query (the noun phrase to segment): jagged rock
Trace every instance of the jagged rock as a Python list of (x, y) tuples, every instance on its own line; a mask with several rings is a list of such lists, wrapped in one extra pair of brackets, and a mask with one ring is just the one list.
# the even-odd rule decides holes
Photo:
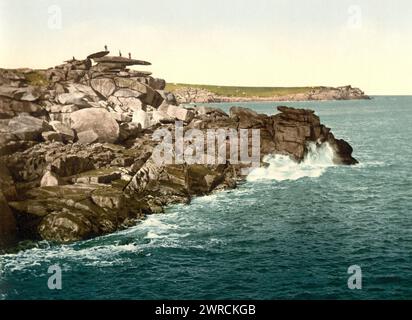
[(150, 127), (151, 127), (153, 119), (151, 114), (148, 112), (142, 110), (138, 110), (133, 113), (133, 117), (132, 122), (133, 123), (140, 125), (142, 129), (146, 129)]
[(59, 83), (66, 80), (66, 74), (63, 70), (55, 69), (50, 69), (46, 71), (46, 79), (51, 82), (54, 83)]
[(152, 73), (152, 72), (147, 71), (135, 70), (129, 70), (128, 73), (130, 77), (147, 77), (153, 74)]
[(1, 190), (0, 191), (0, 250), (8, 247), (12, 245), (16, 240), (17, 235), (17, 231), (15, 219), (12, 212), (9, 207), (6, 199)]
[(73, 142), (75, 138), (75, 134), (73, 130), (67, 125), (61, 122), (57, 121), (53, 121), (49, 122), (49, 124), (54, 130), (55, 131), (61, 135), (63, 142)]
[(187, 203), (190, 199), (190, 195), (187, 189), (186, 182), (186, 171), (184, 165), (173, 165), (161, 166), (157, 165), (153, 158), (150, 158), (136, 174), (128, 186), (126, 191), (141, 193), (146, 193), (159, 198), (159, 200), (163, 201), (163, 205), (181, 202)]
[(95, 204), (102, 208), (106, 209), (115, 210), (120, 210), (124, 207), (127, 200), (124, 193), (120, 190), (114, 190), (111, 188), (102, 188), (95, 191), (91, 194), (91, 198)]
[(43, 132), (42, 135), (43, 139), (47, 142), (63, 142), (63, 138), (62, 137), (58, 132), (52, 131), (46, 131), (48, 132)]
[(57, 186), (61, 184), (59, 177), (54, 173), (50, 171), (47, 171), (43, 176), (41, 180), (40, 185), (42, 187), (48, 187)]
[(109, 184), (113, 181), (118, 180), (121, 178), (121, 173), (118, 168), (112, 168), (108, 169), (103, 169), (95, 170), (83, 173), (76, 178), (75, 181), (76, 183), (91, 184)]
[(9, 121), (8, 126), (10, 132), (20, 140), (27, 140), (36, 141), (41, 139), (41, 134), (46, 131), (50, 131), (54, 129), (50, 126), (43, 120), (30, 116), (20, 116), (14, 118)]
[(329, 142), (335, 152), (334, 162), (338, 164), (355, 164), (358, 162), (352, 156), (353, 149), (344, 141), (336, 140), (330, 130), (321, 124), (318, 116), (316, 116), (312, 110), (290, 108), (281, 106), (278, 109), (280, 113), (272, 117), (274, 124), (276, 151), (282, 153), (291, 155), (298, 160), (302, 160), (306, 152), (306, 142), (310, 141), (315, 142)]
[(333, 135), (334, 134), (329, 134), (328, 137), (328, 141), (334, 150), (335, 152), (334, 162), (337, 164), (350, 165), (354, 165), (359, 163), (356, 159), (352, 157), (353, 149), (348, 142), (345, 141), (340, 139), (335, 139)]
[(53, 105), (46, 107), (46, 111), (47, 110), (51, 113), (71, 113), (80, 110), (80, 107), (78, 106), (73, 105), (75, 104), (65, 105), (56, 104), (54, 105)]
[(162, 96), (156, 91), (147, 85), (135, 80), (124, 78), (115, 78), (116, 86), (120, 88), (124, 88), (136, 91), (140, 93), (139, 99), (145, 104), (152, 106), (156, 108), (163, 102)]
[(171, 105), (169, 105), (167, 109), (167, 114), (171, 117), (184, 122), (189, 123), (195, 117), (194, 112), (185, 108)]
[(127, 57), (111, 56), (103, 56), (105, 57), (95, 58), (94, 57), (94, 61), (100, 63), (115, 63), (124, 64), (129, 66), (134, 65), (151, 65), (151, 63), (146, 61), (139, 60), (126, 58)]
[(91, 54), (86, 58), (88, 59), (92, 59), (101, 58), (106, 56), (111, 52), (106, 50), (105, 51), (101, 51)]
[(0, 162), (0, 190), (8, 201), (17, 199), (17, 194), (14, 182), (8, 169), (5, 164), (1, 161)]
[(132, 123), (121, 123), (120, 126), (119, 141), (122, 142), (127, 141), (125, 140), (136, 138), (141, 132), (142, 128), (140, 124), (131, 122)]
[(230, 110), (230, 115), (233, 119), (234, 116), (239, 122), (239, 128), (246, 129), (254, 128), (258, 128), (264, 126), (266, 116), (262, 115), (260, 115), (256, 112), (250, 109), (239, 107), (232, 107)]
[(16, 70), (13, 70), (0, 68), (0, 85), (6, 84), (7, 86), (9, 83), (9, 81), (25, 81), (25, 76)]
[(19, 226), (23, 227), (25, 219), (30, 216), (31, 222), (31, 232), (33, 236), (50, 241), (64, 243), (87, 239), (94, 236), (112, 232), (121, 228), (124, 222), (129, 219), (142, 218), (145, 214), (151, 212), (146, 202), (129, 196), (123, 196), (121, 189), (108, 189), (104, 186), (81, 184), (32, 189), (27, 194), (27, 200), (9, 203), (15, 211)]
[(81, 70), (72, 70), (68, 71), (66, 79), (67, 81), (80, 82), (83, 78), (87, 74), (85, 70), (79, 69)]
[(65, 84), (64, 89), (69, 93), (82, 93), (86, 95), (87, 99), (89, 99), (96, 102), (100, 100), (99, 98), (93, 89), (88, 85), (86, 85), (78, 83), (67, 83), (69, 84)]
[(192, 196), (208, 194), (214, 189), (227, 180), (231, 180), (233, 188), (237, 183), (228, 175), (227, 165), (214, 166), (200, 165), (189, 165), (185, 164), (179, 165), (157, 165), (153, 158), (150, 158), (140, 170), (136, 174), (125, 190), (148, 194), (154, 196), (164, 205), (179, 202), (188, 202)]
[(77, 135), (78, 140), (77, 141), (79, 144), (86, 145), (98, 142), (99, 138), (99, 135), (93, 130), (87, 130), (85, 131), (79, 132)]
[(177, 107), (178, 103), (177, 100), (174, 94), (169, 92), (167, 92), (163, 90), (158, 90), (156, 91), (160, 94), (164, 101), (162, 102), (165, 103), (168, 105), (176, 105)]
[(81, 135), (82, 132), (92, 130), (97, 134), (98, 138), (97, 142), (107, 142), (112, 143), (116, 141), (119, 136), (119, 126), (114, 118), (110, 114), (109, 112), (103, 109), (99, 108), (90, 108), (86, 109), (80, 110), (71, 114), (70, 118), (72, 123), (71, 128), (75, 130), (78, 136)]
[(15, 137), (11, 134), (0, 134), (0, 156), (6, 156), (12, 154), (16, 152), (21, 152), (34, 146), (37, 143), (34, 141), (23, 141), (21, 140), (15, 141)]
[(125, 64), (115, 63), (99, 63), (91, 68), (91, 71), (95, 73), (93, 77), (100, 76), (101, 73), (116, 73), (120, 72), (126, 68), (126, 66)]
[(117, 102), (126, 110), (134, 112), (134, 111), (143, 110), (145, 109), (145, 106), (140, 99), (133, 97), (117, 97)]
[(37, 87), (30, 86), (23, 88), (19, 88), (4, 86), (0, 86), (0, 96), (2, 96), (16, 100), (26, 101), (31, 102), (38, 100), (41, 96), (41, 92), (39, 88)]
[(114, 93), (116, 89), (116, 85), (112, 79), (100, 78), (98, 79), (92, 79), (91, 82), (91, 86), (93, 89), (104, 97), (107, 98)]
[(72, 210), (73, 211), (68, 212), (52, 213), (48, 215), (43, 219), (38, 228), (40, 236), (44, 239), (49, 241), (53, 241), (61, 243), (67, 243), (87, 239), (98, 233), (98, 232), (91, 222), (83, 213)]
[[(228, 117), (228, 116), (223, 110), (216, 108), (204, 106), (195, 106), (194, 109), (197, 114), (202, 115), (210, 115), (212, 114), (217, 116)], [(255, 117), (255, 114), (254, 115)]]
[(148, 85), (155, 90), (164, 90), (166, 86), (166, 81), (164, 79), (154, 78), (150, 77), (150, 79)]
[(78, 60), (80, 61), (75, 60), (70, 62), (71, 66), (73, 70), (88, 70), (91, 68), (92, 64), (91, 60), (90, 59), (87, 59), (83, 60)]
[(25, 101), (15, 100), (8, 98), (4, 97), (0, 97), (0, 119), (5, 118), (11, 118), (16, 116), (20, 113), (27, 113), (31, 115), (42, 115), (44, 110), (40, 105), (31, 102)]
[(127, 89), (119, 89), (121, 90), (117, 90), (114, 94), (115, 97), (130, 98), (138, 98), (142, 96), (143, 94), (144, 93), (135, 90)]
[(208, 194), (216, 188), (220, 184), (226, 179), (226, 165), (215, 166), (195, 165), (191, 165), (187, 167), (187, 191), (193, 195), (203, 195)]
[(109, 166), (131, 166), (135, 159), (137, 170), (142, 166), (141, 162), (147, 160), (155, 143), (148, 137), (141, 137), (131, 149), (126, 149), (122, 146), (109, 144), (101, 144), (83, 145), (78, 143), (65, 145), (60, 143), (37, 144), (22, 152), (18, 152), (11, 154), (3, 159), (13, 177), (14, 181), (19, 182), (39, 182), (45, 171), (50, 170), (55, 173), (60, 177), (70, 177), (88, 171)]
[(155, 124), (159, 123), (163, 124), (167, 124), (174, 123), (176, 119), (175, 118), (168, 115), (168, 113), (161, 110), (156, 110), (154, 111), (153, 112), (153, 121)]
[(87, 107), (91, 105), (88, 103), (92, 101), (92, 100), (89, 96), (84, 93), (80, 92), (75, 92), (71, 93), (67, 93), (59, 94), (57, 98), (57, 102), (64, 105), (74, 105), (83, 107)]
[(132, 121), (132, 114), (125, 112), (112, 112), (110, 109), (112, 117), (120, 124), (130, 122)]
[(20, 90), (24, 90), (24, 92), (22, 95), (19, 99), (19, 100), (31, 102), (37, 101), (42, 95), (42, 94), (41, 90), (37, 87), (32, 87), (30, 86)]
[(50, 113), (49, 116), (51, 121), (56, 121), (61, 122), (66, 125), (69, 125), (70, 127), (70, 117), (71, 113)]
[(183, 87), (173, 91), (174, 95), (175, 95), (178, 102), (183, 104), (194, 103), (205, 103), (220, 102), (218, 97), (213, 93), (205, 89), (187, 87)]

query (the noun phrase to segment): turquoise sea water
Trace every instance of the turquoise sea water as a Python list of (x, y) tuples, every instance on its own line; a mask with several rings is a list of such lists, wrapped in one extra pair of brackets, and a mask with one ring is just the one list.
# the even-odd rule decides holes
[[(46, 243), (19, 253), (0, 256), (0, 299), (324, 299), (403, 299), (412, 297), (412, 97), (376, 97), (370, 101), (312, 102), (280, 103), (285, 105), (315, 109), (324, 124), (330, 126), (337, 137), (346, 139), (355, 149), (354, 155), (361, 163), (354, 167), (332, 166), (321, 157), (312, 159), (309, 163), (297, 165), (285, 158), (274, 158), (268, 171), (258, 173), (234, 191), (224, 192), (197, 199), (189, 206), (176, 206), (168, 209), (167, 214), (152, 216), (136, 227), (111, 235), (67, 246), (51, 246)], [(348, 269), (352, 264), (361, 266), (363, 274), (363, 289), (355, 291), (347, 289)], [(63, 290), (51, 291), (47, 286), (49, 265), (58, 264), (62, 267)], [(274, 114), (276, 103), (241, 104), (263, 113)], [(232, 104), (222, 104), (221, 108), (226, 109)]]

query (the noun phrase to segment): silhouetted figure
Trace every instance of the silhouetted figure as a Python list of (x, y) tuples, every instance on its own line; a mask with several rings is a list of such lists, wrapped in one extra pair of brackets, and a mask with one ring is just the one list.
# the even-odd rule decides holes
[(131, 59), (131, 53), (127, 54), (129, 55), (129, 59)]
[(108, 52), (108, 48), (107, 45), (104, 46), (106, 52), (107, 50)]
[(73, 61), (76, 61), (76, 59), (73, 55)]
[(119, 51), (119, 56), (122, 57), (122, 54), (120, 50)]

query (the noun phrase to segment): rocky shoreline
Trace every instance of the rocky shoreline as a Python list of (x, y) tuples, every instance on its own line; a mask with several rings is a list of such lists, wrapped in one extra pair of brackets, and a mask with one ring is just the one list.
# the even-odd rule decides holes
[(166, 206), (177, 203), (189, 203), (192, 198), (235, 186), (246, 177), (242, 173), (245, 164), (231, 162), (202, 164), (185, 162), (159, 165), (154, 159), (154, 150), (160, 143), (154, 136), (158, 128), (175, 132), (178, 121), (184, 124), (184, 132), (194, 129), (203, 132), (213, 129), (260, 129), (260, 161), (266, 155), (276, 153), (289, 155), (297, 161), (303, 161), (309, 141), (320, 145), (328, 142), (335, 152), (334, 161), (338, 164), (351, 165), (358, 162), (352, 156), (352, 148), (347, 142), (335, 138), (330, 129), (323, 125), (313, 111), (278, 106), (279, 114), (267, 116), (245, 108), (233, 107), (229, 114), (209, 106), (181, 107), (175, 94), (165, 91), (166, 81), (152, 77), (149, 72), (129, 69), (130, 65), (150, 65), (149, 62), (120, 57), (111, 57), (107, 50), (93, 54), (82, 60), (72, 59), (59, 66), (45, 70), (18, 69), (14, 70), (0, 69), (0, 249), (9, 248), (24, 240), (46, 240), (56, 243), (68, 243), (111, 233), (134, 225), (148, 215), (162, 213)]
[(360, 100), (371, 99), (363, 91), (358, 88), (354, 88), (349, 85), (348, 86), (338, 87), (316, 87), (303, 93), (302, 93), (268, 96), (225, 96), (216, 94), (204, 88), (184, 87), (179, 88), (172, 91), (178, 102), (183, 104), (198, 103), (211, 103), (262, 102), (279, 102), (308, 101), (319, 101), (342, 100)]

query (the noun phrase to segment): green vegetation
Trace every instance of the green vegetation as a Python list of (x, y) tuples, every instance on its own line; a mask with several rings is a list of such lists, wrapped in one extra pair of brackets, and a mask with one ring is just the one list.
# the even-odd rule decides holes
[(283, 96), (293, 94), (305, 93), (318, 87), (245, 87), (227, 86), (205, 85), (186, 84), (174, 83), (169, 83), (165, 89), (172, 92), (185, 87), (197, 88), (200, 89), (204, 89), (209, 91), (219, 96), (238, 97), (264, 97)]
[(33, 71), (25, 75), (25, 77), (29, 84), (35, 86), (48, 86), (49, 84), (49, 82), (43, 72), (37, 71)]

